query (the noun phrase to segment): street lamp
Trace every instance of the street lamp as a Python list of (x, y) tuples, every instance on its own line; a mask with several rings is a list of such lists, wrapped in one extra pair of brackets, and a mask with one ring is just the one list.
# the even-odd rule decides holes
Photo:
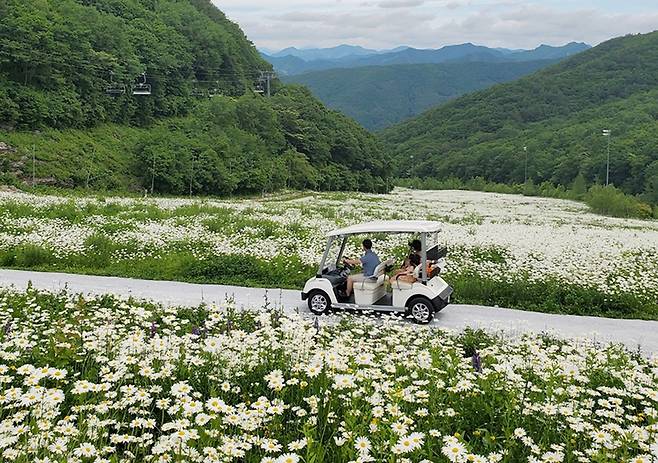
[(605, 138), (606, 136), (608, 140), (607, 153), (606, 178), (606, 187), (609, 186), (610, 174), (610, 148), (612, 132), (608, 129), (604, 129), (602, 133)]
[(525, 155), (525, 169), (524, 180), (524, 184), (527, 184), (528, 176), (528, 148), (529, 147), (525, 146), (523, 148)]
[[(36, 183), (36, 145), (37, 144), (33, 143), (32, 148), (32, 153), (31, 151), (32, 157), (32, 187), (35, 187)], [(37, 137), (40, 137), (42, 133), (40, 130), (35, 130), (34, 133)]]

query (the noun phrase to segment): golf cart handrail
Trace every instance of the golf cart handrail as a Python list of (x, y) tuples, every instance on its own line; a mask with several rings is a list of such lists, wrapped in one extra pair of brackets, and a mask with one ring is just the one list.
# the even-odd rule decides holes
[(352, 226), (332, 231), (325, 236), (329, 237), (333, 237), (380, 233), (399, 234), (426, 233), (436, 233), (441, 231), (442, 223), (431, 221), (401, 221), (376, 221)]

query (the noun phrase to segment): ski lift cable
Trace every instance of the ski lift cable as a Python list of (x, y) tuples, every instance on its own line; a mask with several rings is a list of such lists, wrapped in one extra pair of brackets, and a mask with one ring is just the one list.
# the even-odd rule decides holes
[[(66, 61), (62, 55), (51, 55), (45, 60), (32, 60), (33, 57), (22, 54), (10, 53), (0, 49), (0, 55), (4, 55), (10, 59), (22, 59), (26, 61), (30, 61), (33, 66), (39, 66), (64, 67), (84, 71), (93, 70), (99, 73), (106, 74), (110, 66), (81, 59), (71, 61), (71, 57), (67, 57)], [(190, 66), (196, 74), (208, 77), (257, 77), (263, 72), (262, 68), (257, 68), (245, 69), (241, 71), (228, 71), (224, 69), (201, 68), (197, 66)], [(161, 69), (149, 67), (155, 71), (148, 74), (153, 77), (168, 77), (167, 73), (163, 73)], [(121, 68), (122, 66), (113, 63), (115, 68)], [(56, 57), (62, 59), (52, 59)]]
[[(250, 78), (256, 81), (257, 77), (254, 75), (246, 75), (238, 73), (227, 73), (223, 74), (217, 74), (210, 76), (210, 75), (203, 79), (197, 79), (197, 82), (202, 83), (215, 83), (227, 78)], [(69, 69), (74, 69), (84, 71), (93, 71), (88, 73), (88, 75), (93, 75), (107, 81), (107, 77), (108, 69), (99, 67), (92, 69), (88, 69), (78, 67), (73, 68), (69, 65)], [(178, 76), (172, 77), (173, 76), (152, 72), (154, 73), (148, 72), (146, 76), (150, 79), (162, 80), (173, 79), (193, 82), (193, 79), (187, 79), (182, 76)], [(30, 74), (34, 77), (47, 78), (52, 77), (52, 73), (47, 74), (37, 73)], [(139, 74), (134, 78), (139, 78)], [(123, 82), (127, 82), (127, 80), (122, 80)]]
[[(0, 49), (0, 56), (4, 55), (13, 61), (17, 58), (32, 61), (33, 65), (47, 65), (55, 68), (60, 67), (88, 72), (92, 71), (97, 76), (103, 78), (108, 74), (108, 65), (93, 63), (87, 60), (78, 59), (78, 62), (63, 61), (61, 55), (51, 54), (46, 62), (40, 61), (34, 62), (33, 57), (20, 54), (10, 53)], [(195, 74), (205, 76), (207, 80), (192, 79), (193, 85), (201, 83), (205, 86), (218, 85), (223, 77), (236, 77), (240, 78), (251, 77), (255, 80), (256, 76), (260, 76), (260, 83), (256, 84), (254, 90), (258, 93), (264, 93), (262, 82), (264, 73), (271, 73), (261, 69), (237, 72), (238, 71), (214, 70), (192, 65), (192, 69), (196, 69)], [(152, 90), (147, 81), (147, 76), (152, 79), (169, 78), (169, 74), (149, 73), (143, 73), (136, 78), (140, 80), (138, 84), (133, 84), (133, 95), (150, 95)], [(115, 96), (126, 93), (125, 86), (117, 85), (114, 81), (114, 71), (110, 69), (110, 79), (106, 81), (106, 93)], [(214, 95), (221, 93), (220, 88), (208, 88), (208, 93)], [(52, 76), (35, 73), (33, 77), (47, 78)], [(113, 62), (115, 68), (121, 68)]]

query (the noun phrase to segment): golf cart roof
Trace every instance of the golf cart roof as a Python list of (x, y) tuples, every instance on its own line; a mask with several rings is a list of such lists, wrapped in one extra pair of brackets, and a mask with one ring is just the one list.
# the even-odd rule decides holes
[(327, 234), (327, 237), (382, 233), (400, 234), (409, 233), (435, 233), (440, 231), (442, 223), (430, 221), (376, 221), (352, 226), (341, 229), (335, 230)]

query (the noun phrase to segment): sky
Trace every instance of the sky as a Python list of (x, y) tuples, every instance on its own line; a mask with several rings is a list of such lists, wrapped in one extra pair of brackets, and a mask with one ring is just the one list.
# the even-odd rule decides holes
[(238, 23), (258, 48), (276, 51), (291, 46), (301, 48), (334, 46), (346, 43), (377, 49), (385, 49), (403, 45), (419, 48), (439, 48), (446, 45), (470, 42), (491, 47), (522, 48), (533, 48), (541, 44), (560, 45), (573, 41), (584, 42), (595, 45), (613, 37), (634, 33), (645, 33), (658, 29), (658, 0), (536, 0), (530, 1), (500, 0), (211, 0), (232, 20)]

